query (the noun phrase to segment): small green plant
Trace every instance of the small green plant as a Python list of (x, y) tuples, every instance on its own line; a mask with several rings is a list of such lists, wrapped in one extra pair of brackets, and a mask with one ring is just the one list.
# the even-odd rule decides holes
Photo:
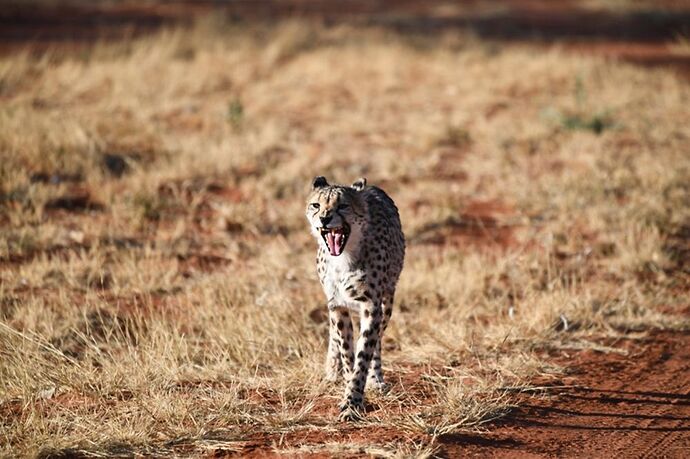
[(236, 128), (240, 128), (244, 118), (244, 107), (242, 103), (239, 99), (234, 99), (228, 103), (227, 120)]
[(598, 135), (602, 133), (605, 130), (613, 126), (613, 122), (607, 113), (599, 113), (589, 116), (579, 114), (569, 115), (561, 115), (561, 119), (560, 122), (563, 127), (568, 130), (582, 130), (591, 131)]
[(575, 100), (576, 108), (574, 112), (568, 113), (563, 113), (559, 110), (549, 110), (545, 111), (545, 115), (550, 118), (553, 117), (560, 126), (565, 129), (571, 131), (579, 130), (592, 132), (598, 135), (616, 125), (608, 110), (600, 111), (593, 114), (586, 113), (588, 109), (586, 106), (587, 98), (587, 92), (581, 76), (578, 76), (575, 81), (573, 96)]

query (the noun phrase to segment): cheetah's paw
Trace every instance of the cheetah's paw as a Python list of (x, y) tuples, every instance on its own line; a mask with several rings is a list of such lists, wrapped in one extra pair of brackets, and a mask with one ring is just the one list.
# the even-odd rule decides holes
[(344, 422), (352, 422), (361, 421), (363, 418), (363, 407), (358, 407), (354, 405), (350, 404), (344, 404), (341, 408), (338, 420)]

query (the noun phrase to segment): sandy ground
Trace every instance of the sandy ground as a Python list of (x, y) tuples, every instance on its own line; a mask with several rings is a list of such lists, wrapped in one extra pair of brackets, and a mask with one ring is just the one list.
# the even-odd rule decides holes
[[(568, 350), (550, 353), (549, 360), (568, 368), (568, 374), (559, 380), (533, 381), (532, 388), (520, 389), (514, 403), (520, 406), (498, 421), (484, 426), (485, 433), (450, 434), (439, 437), (439, 448), (434, 455), (451, 458), (472, 457), (483, 458), (606, 457), (685, 458), (690, 449), (690, 333), (652, 332), (649, 336), (604, 343), (608, 352)], [(360, 443), (362, 430), (344, 426), (336, 433), (298, 432), (285, 435), (280, 439), (282, 447), (324, 443), (331, 441)], [(277, 457), (272, 446), (275, 439), (262, 434), (247, 443), (242, 451), (227, 456)], [(413, 390), (419, 384), (418, 373), (412, 368), (397, 379), (392, 390)], [(396, 429), (377, 428), (366, 431), (366, 440), (383, 444), (396, 438)], [(325, 411), (334, 411), (327, 400), (318, 400), (316, 405)], [(367, 455), (365, 451), (353, 450), (351, 457)], [(369, 412), (375, 414), (379, 407), (369, 404)], [(309, 457), (330, 457), (325, 453), (313, 454)]]
[(569, 368), (569, 374), (559, 381), (548, 381), (531, 393), (524, 393), (519, 399), (520, 407), (498, 423), (489, 427), (486, 435), (456, 436), (443, 441), (447, 457), (617, 457), (676, 458), (687, 457), (690, 447), (690, 334), (658, 332), (639, 340), (627, 340), (616, 343), (607, 343), (621, 352), (604, 353), (593, 351), (564, 351), (551, 358)]

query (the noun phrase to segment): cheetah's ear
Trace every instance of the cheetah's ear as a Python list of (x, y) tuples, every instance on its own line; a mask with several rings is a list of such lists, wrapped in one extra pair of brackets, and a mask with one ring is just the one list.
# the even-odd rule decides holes
[(329, 185), (325, 177), (321, 176), (316, 176), (318, 177), (315, 177), (312, 183), (312, 189), (316, 190), (314, 189), (325, 187)]
[(366, 186), (367, 182), (366, 178), (363, 177), (358, 179), (353, 183), (351, 187), (356, 190), (360, 191)]

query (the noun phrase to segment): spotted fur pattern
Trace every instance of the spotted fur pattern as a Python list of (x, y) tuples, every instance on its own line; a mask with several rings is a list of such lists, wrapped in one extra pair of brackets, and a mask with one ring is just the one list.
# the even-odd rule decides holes
[[(351, 186), (330, 185), (324, 177), (316, 177), (307, 204), (306, 214), (319, 245), (317, 256), (317, 272), (328, 301), (329, 317), (329, 338), (325, 372), (328, 380), (335, 381), (342, 376), (346, 385), (339, 417), (343, 420), (358, 419), (363, 412), (365, 387), (367, 383), (380, 390), (385, 390), (381, 361), (381, 339), (391, 317), (395, 290), (404, 262), (405, 243), (397, 208), (391, 198), (380, 188), (366, 185), (366, 179), (360, 179)], [(347, 234), (344, 250), (339, 255), (333, 255), (324, 232), (337, 231)], [(354, 345), (353, 313), (359, 315), (359, 337)]]

